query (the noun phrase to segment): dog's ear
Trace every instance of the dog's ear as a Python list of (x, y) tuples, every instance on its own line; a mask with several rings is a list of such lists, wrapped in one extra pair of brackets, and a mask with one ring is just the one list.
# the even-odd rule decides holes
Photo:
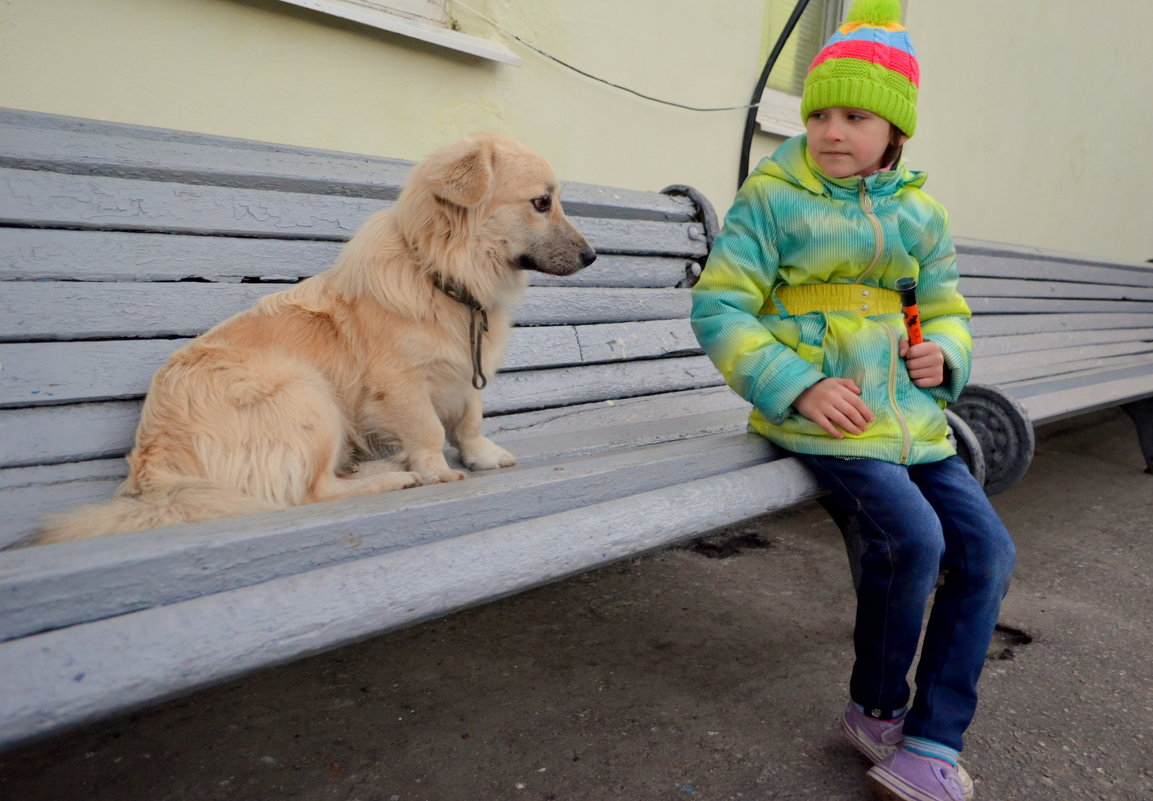
[(488, 194), (493, 178), (494, 146), (489, 139), (481, 135), (473, 135), (448, 146), (430, 157), (427, 179), (435, 195), (445, 201), (464, 207), (473, 207), (481, 203)]

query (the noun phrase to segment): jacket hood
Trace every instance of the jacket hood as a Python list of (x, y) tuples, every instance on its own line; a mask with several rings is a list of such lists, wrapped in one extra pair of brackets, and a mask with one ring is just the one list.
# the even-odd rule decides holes
[(842, 179), (833, 178), (823, 173), (812, 159), (807, 147), (807, 134), (801, 134), (782, 143), (772, 155), (761, 160), (753, 173), (774, 177), (796, 185), (818, 195), (843, 196), (847, 193), (856, 195), (863, 180), (870, 195), (881, 196), (893, 194), (906, 187), (923, 187), (928, 175), (920, 171), (911, 171), (900, 162), (893, 170), (878, 172), (866, 178), (852, 176)]

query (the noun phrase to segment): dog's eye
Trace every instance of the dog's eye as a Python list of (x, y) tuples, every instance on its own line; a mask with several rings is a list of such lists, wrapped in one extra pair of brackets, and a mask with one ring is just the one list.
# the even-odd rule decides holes
[(552, 203), (551, 196), (546, 194), (532, 199), (531, 202), (536, 211), (542, 213), (548, 213), (551, 209)]

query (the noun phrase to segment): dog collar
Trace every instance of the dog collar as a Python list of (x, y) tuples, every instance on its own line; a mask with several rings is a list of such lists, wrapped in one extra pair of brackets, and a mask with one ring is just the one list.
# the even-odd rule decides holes
[(487, 379), (482, 370), (482, 350), (483, 336), (488, 330), (488, 317), (487, 312), (477, 299), (464, 287), (438, 276), (433, 277), (434, 286), (449, 297), (470, 309), (470, 342), (473, 364), (472, 386), (479, 391), (487, 387)]

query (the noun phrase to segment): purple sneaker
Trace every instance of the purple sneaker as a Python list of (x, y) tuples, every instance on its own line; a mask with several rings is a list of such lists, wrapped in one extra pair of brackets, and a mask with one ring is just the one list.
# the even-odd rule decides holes
[(855, 703), (849, 702), (841, 721), (842, 730), (851, 743), (874, 764), (880, 763), (890, 756), (903, 739), (903, 716), (889, 721), (872, 718), (859, 711)]
[(942, 760), (921, 756), (899, 748), (885, 760), (868, 771), (867, 776), (876, 795), (885, 801), (967, 801), (972, 795), (971, 781), (967, 792), (959, 769)]
[[(841, 721), (842, 730), (849, 741), (875, 765), (885, 761), (895, 752), (903, 739), (903, 717), (888, 721), (884, 721), (869, 717), (859, 711), (855, 703), (849, 702)], [(974, 792), (972, 779), (962, 765), (958, 765), (956, 769), (961, 784), (964, 801), (971, 801)]]

